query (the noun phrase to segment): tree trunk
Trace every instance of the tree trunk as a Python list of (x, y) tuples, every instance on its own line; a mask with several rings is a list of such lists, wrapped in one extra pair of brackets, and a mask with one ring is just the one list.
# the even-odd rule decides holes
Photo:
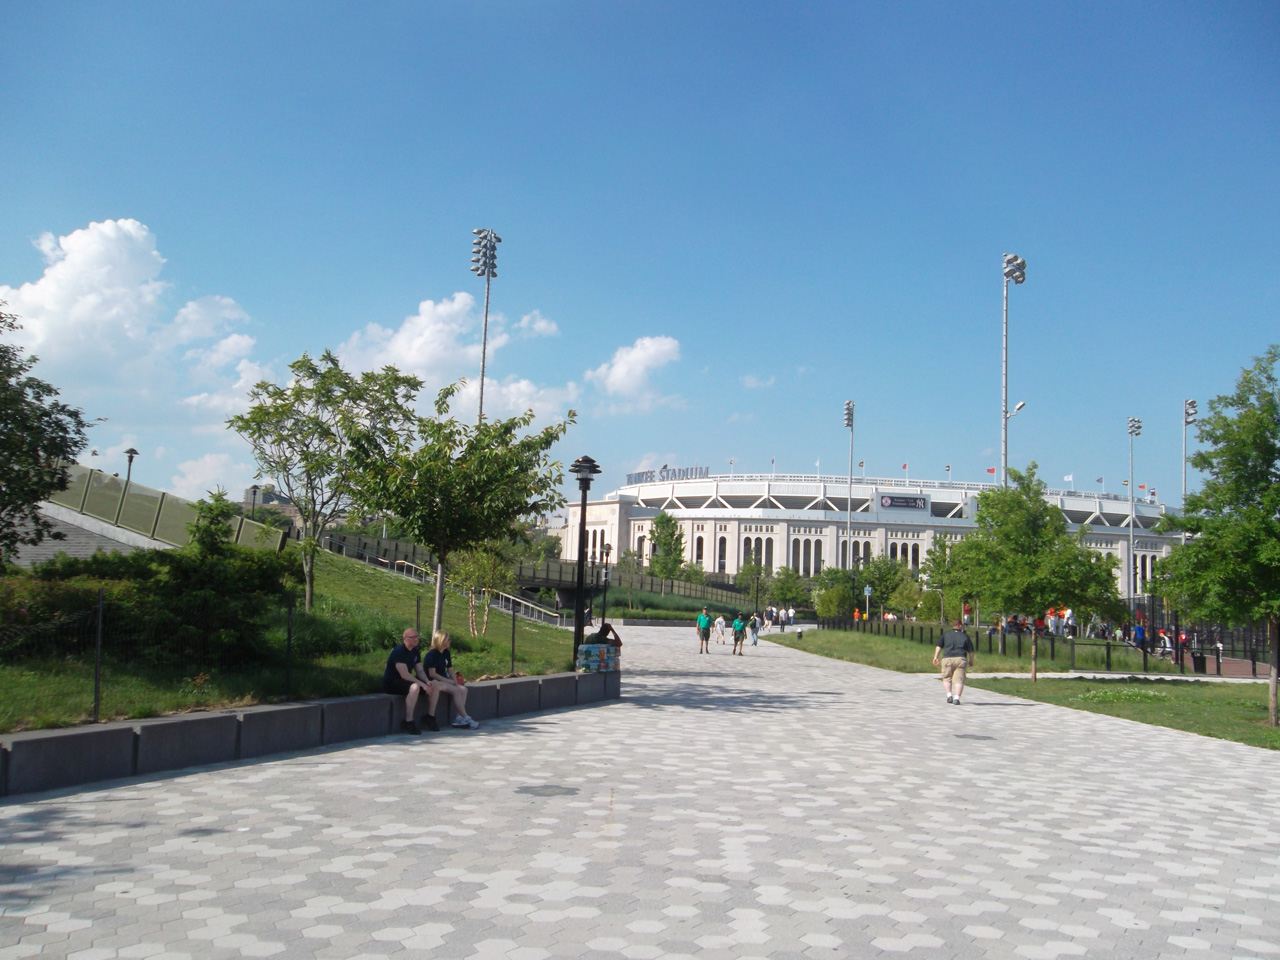
[[(489, 617), (491, 610), (491, 596), (487, 591), (482, 594), (482, 601), (484, 605), (483, 612), (482, 622), (480, 630), (480, 636), (485, 636), (487, 633), (487, 628)], [(514, 606), (513, 608), (513, 617), (514, 615)]]
[(476, 590), (470, 589), (468, 592), (468, 624), (471, 637), (477, 636), (476, 611), (475, 613), (477, 598)]
[(304, 576), (304, 613), (311, 614), (314, 595), (315, 565), (315, 547), (304, 542), (302, 546), (302, 561)]
[(1269, 720), (1269, 725), (1274, 728), (1280, 726), (1280, 709), (1278, 709), (1278, 678), (1280, 678), (1280, 617), (1272, 616), (1268, 621), (1271, 657), (1270, 662), (1268, 702)]
[(444, 565), (442, 561), (437, 563), (434, 606), (432, 631), (442, 630), (445, 579), (444, 574)]
[(1031, 678), (1032, 682), (1036, 682), (1037, 678), (1038, 635), (1033, 632), (1031, 642)]

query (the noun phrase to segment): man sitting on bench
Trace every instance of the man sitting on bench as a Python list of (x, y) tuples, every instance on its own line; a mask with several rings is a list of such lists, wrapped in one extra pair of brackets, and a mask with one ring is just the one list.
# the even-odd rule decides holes
[(382, 684), (384, 692), (392, 695), (405, 696), (405, 718), (401, 725), (401, 731), (418, 736), (421, 732), (414, 719), (415, 707), (421, 691), (426, 691), (428, 695), (428, 710), (424, 717), (429, 730), (435, 731), (439, 730), (435, 715), (439, 691), (437, 685), (430, 680), (424, 672), (417, 649), (420, 639), (417, 629), (407, 627), (402, 634), (402, 643), (394, 648), (388, 657)]

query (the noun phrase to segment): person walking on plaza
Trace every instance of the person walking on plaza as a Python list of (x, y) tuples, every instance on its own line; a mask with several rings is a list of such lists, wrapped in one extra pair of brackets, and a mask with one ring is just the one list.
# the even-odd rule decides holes
[(421, 732), (414, 719), (416, 703), (421, 692), (425, 691), (428, 695), (428, 712), (423, 716), (428, 729), (434, 731), (438, 730), (435, 713), (439, 690), (423, 670), (417, 648), (419, 644), (419, 632), (413, 628), (408, 628), (403, 631), (401, 644), (394, 647), (387, 659), (382, 685), (385, 693), (398, 696), (405, 696), (405, 719), (401, 724), (402, 732), (417, 735)]
[(709, 654), (709, 645), (712, 621), (709, 616), (707, 608), (704, 607), (701, 614), (697, 617), (695, 629), (700, 642), (699, 653), (705, 653)]
[(748, 630), (752, 646), (757, 646), (760, 624), (761, 614), (754, 611), (748, 623)]
[(953, 620), (952, 629), (945, 632), (940, 639), (932, 662), (941, 667), (941, 674), (947, 702), (960, 706), (967, 669), (974, 665), (974, 646), (967, 632), (962, 629), (963, 625), (961, 618)]
[(717, 615), (714, 625), (715, 633), (719, 643), (725, 643), (725, 633), (726, 623), (723, 613)]
[(743, 620), (743, 614), (739, 613), (735, 618), (732, 625), (733, 637), (733, 647), (731, 651), (731, 655), (743, 655), (742, 647), (745, 635), (745, 624)]
[(787, 621), (789, 626), (794, 626), (795, 622), (795, 607), (789, 607), (787, 614)]

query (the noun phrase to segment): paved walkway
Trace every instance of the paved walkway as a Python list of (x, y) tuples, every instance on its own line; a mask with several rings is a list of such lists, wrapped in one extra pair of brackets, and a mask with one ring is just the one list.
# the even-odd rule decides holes
[(485, 724), (479, 732), (407, 737), (0, 807), (0, 957), (149, 958), (313, 957), (640, 960), (878, 957), (1274, 957), (1280, 954), (1280, 754), (973, 690), (962, 707), (946, 705), (936, 680), (820, 659), (766, 643), (738, 658), (719, 645), (701, 657), (688, 627), (627, 630), (625, 698), (610, 705)]

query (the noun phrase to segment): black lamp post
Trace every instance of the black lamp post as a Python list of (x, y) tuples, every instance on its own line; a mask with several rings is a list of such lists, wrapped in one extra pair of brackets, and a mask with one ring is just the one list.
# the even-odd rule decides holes
[(585, 621), (585, 580), (587, 552), (586, 529), (586, 517), (588, 493), (594, 476), (602, 472), (597, 463), (587, 455), (577, 458), (568, 470), (577, 477), (581, 495), (578, 554), (577, 561), (577, 591), (575, 601), (575, 613), (573, 651), (576, 664), (578, 649), (583, 640)]
[(611, 551), (611, 545), (607, 543), (602, 547), (603, 571), (603, 590), (601, 624), (607, 620), (607, 594), (609, 583), (609, 559)]
[(255, 484), (250, 487), (251, 495), (251, 520), (256, 520), (256, 502), (258, 494), (260, 490), (260, 485)]
[(130, 447), (124, 452), (127, 458), (127, 464), (126, 487), (127, 487), (131, 479), (131, 472), (132, 464), (135, 458), (141, 454), (134, 448)]

